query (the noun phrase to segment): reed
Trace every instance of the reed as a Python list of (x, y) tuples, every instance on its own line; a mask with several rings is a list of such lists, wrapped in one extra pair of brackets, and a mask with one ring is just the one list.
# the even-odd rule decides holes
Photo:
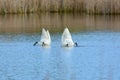
[(38, 11), (39, 7), (40, 0), (0, 0), (0, 13), (23, 13), (34, 12)]
[(2, 14), (9, 13), (23, 13), (38, 12), (78, 12), (92, 14), (120, 14), (120, 0), (0, 0), (0, 13), (4, 13)]
[(86, 0), (85, 4), (86, 2), (86, 12), (92, 14), (119, 14), (120, 12), (120, 0), (92, 0), (88, 3), (87, 4), (87, 0)]

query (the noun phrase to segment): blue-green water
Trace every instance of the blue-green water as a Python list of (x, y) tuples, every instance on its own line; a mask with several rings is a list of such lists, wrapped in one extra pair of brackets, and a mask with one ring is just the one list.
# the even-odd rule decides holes
[(71, 33), (74, 41), (79, 42), (77, 43), (81, 46), (79, 47), (67, 48), (61, 47), (61, 41), (60, 43), (61, 37), (61, 33), (53, 34), (51, 34), (52, 42), (51, 48), (47, 48), (39, 46), (33, 46), (34, 42), (40, 39), (40, 34), (16, 34), (18, 35), (10, 34), (1, 34), (0, 37), (0, 80), (120, 80), (120, 43), (119, 45), (120, 37), (120, 33), (118, 32), (101, 32), (95, 31), (97, 32), (83, 32)]
[[(0, 80), (120, 80), (120, 16), (100, 16), (98, 15), (94, 16), (75, 14), (57, 14), (53, 13), (49, 14), (48, 13), (44, 14), (33, 14), (25, 15), (27, 14), (4, 15), (0, 15)], [(68, 27), (72, 35), (73, 40), (78, 43), (80, 47), (67, 48), (61, 47), (61, 35), (65, 27)], [(49, 30), (51, 35), (52, 43), (51, 42), (51, 47), (47, 48), (39, 46), (33, 46), (34, 42), (39, 41), (40, 39), (41, 31), (43, 27)]]

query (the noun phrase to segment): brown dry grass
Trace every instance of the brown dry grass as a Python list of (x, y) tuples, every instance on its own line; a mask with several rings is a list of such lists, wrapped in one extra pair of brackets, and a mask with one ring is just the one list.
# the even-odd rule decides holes
[(91, 14), (119, 14), (120, 12), (120, 0), (0, 0), (0, 13), (22, 13), (37, 12), (44, 12), (42, 11), (49, 12), (83, 12)]

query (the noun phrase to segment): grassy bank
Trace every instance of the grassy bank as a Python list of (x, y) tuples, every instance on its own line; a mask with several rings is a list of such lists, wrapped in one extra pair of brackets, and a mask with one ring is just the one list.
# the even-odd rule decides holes
[(119, 14), (120, 12), (120, 0), (0, 0), (0, 13), (4, 13), (2, 14), (9, 13), (22, 13), (37, 12), (82, 12), (90, 14)]

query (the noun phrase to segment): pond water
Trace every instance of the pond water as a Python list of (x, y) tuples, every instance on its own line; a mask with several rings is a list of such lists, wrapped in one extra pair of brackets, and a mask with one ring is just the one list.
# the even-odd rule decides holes
[[(47, 14), (36, 14), (22, 15), (24, 14), (16, 15), (1, 15), (0, 18), (0, 80), (120, 80), (120, 57), (119, 59), (120, 53), (120, 43), (119, 45), (120, 37), (120, 16), (92, 16), (76, 14), (53, 14), (55, 13), (50, 14), (46, 13)], [(71, 47), (69, 48), (65, 47), (61, 47), (61, 35), (65, 27), (68, 27), (71, 33), (73, 40), (78, 43), (81, 47)], [(41, 31), (43, 27), (49, 30), (51, 34), (52, 42), (51, 47), (49, 47), (33, 46), (33, 43), (40, 40)]]

